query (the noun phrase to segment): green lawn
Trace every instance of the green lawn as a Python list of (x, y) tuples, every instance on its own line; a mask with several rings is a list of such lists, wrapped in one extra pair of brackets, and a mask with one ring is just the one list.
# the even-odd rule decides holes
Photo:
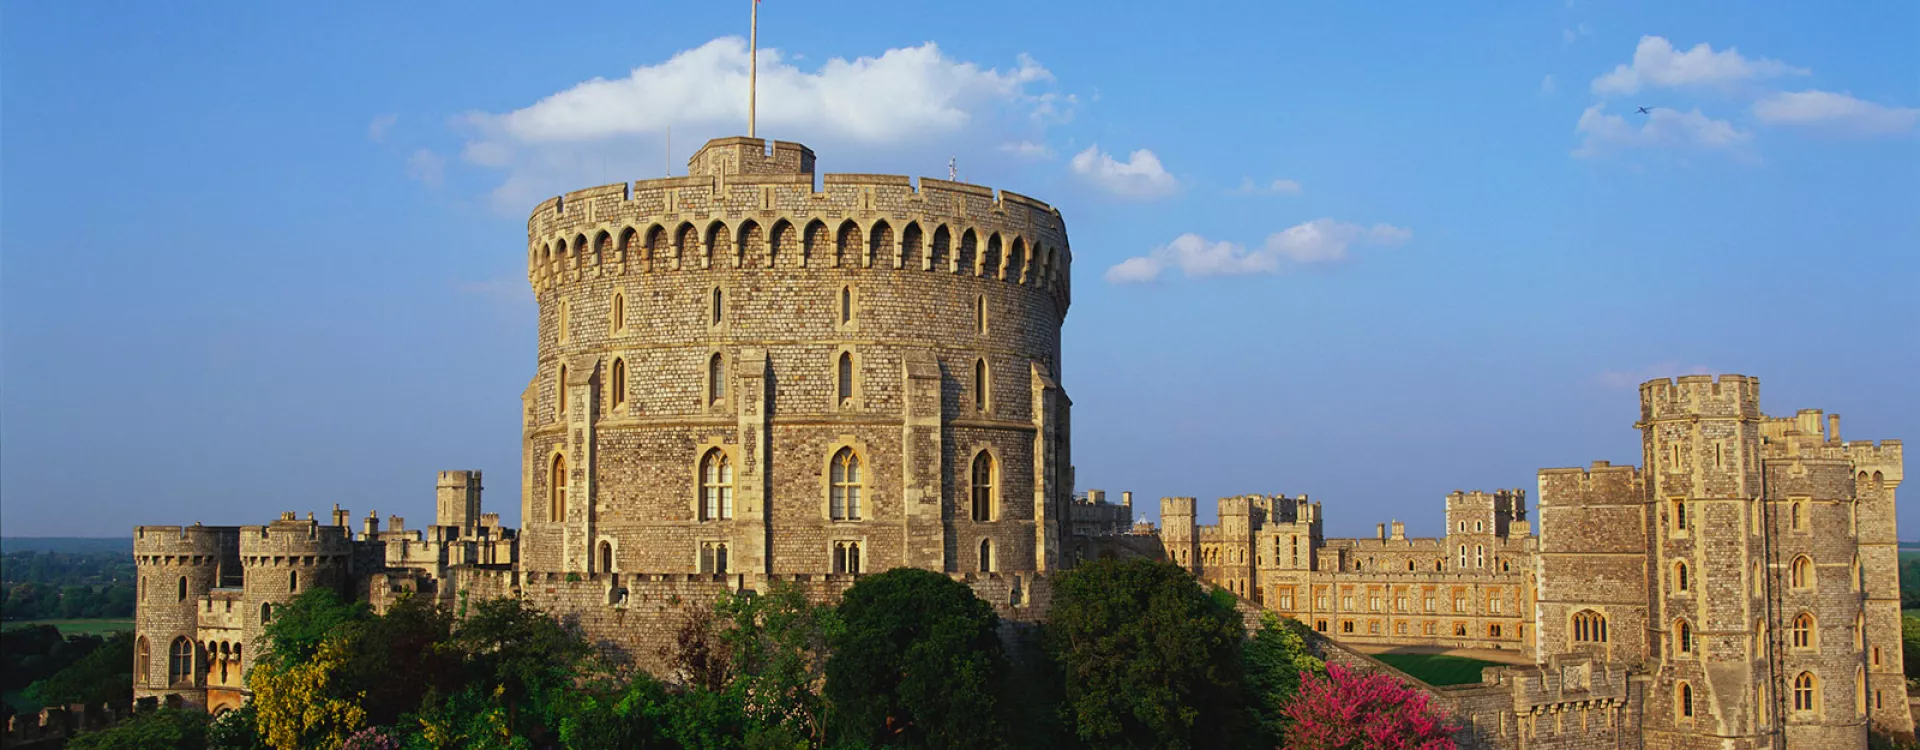
[(58, 628), (63, 635), (87, 634), (100, 635), (108, 635), (115, 632), (132, 630), (134, 622), (130, 619), (49, 619), (45, 620), (29, 620), (6, 622), (5, 629), (38, 625), (52, 625)]
[(1498, 665), (1493, 662), (1457, 656), (1428, 654), (1406, 654), (1380, 653), (1371, 656), (1434, 686), (1480, 683), (1481, 679), (1481, 670), (1485, 667)]

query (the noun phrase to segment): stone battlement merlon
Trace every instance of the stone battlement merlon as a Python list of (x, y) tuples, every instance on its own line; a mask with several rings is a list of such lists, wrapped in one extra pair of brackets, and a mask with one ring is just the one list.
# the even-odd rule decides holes
[(1720, 417), (1758, 420), (1763, 418), (1759, 405), (1759, 379), (1737, 374), (1717, 375), (1687, 375), (1672, 379), (1662, 378), (1647, 381), (1640, 386), (1641, 421), (1703, 417)]
[(191, 526), (135, 526), (134, 553), (137, 559), (231, 555), (239, 548), (240, 526), (204, 526), (196, 524)]
[(827, 174), (816, 192), (810, 173), (738, 173), (726, 171), (608, 185), (574, 191), (540, 203), (529, 219), (529, 278), (536, 291), (604, 276), (708, 268), (845, 267), (911, 269), (988, 277), (1047, 290), (1065, 309), (1070, 287), (1070, 252), (1058, 209), (1025, 195), (939, 179), (877, 174)]

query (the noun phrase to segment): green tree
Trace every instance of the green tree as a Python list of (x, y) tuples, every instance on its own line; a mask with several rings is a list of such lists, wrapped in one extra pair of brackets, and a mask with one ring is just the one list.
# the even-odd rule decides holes
[(815, 746), (826, 739), (826, 699), (821, 693), (831, 641), (842, 632), (839, 617), (832, 608), (812, 604), (801, 589), (790, 583), (782, 583), (761, 595), (723, 595), (713, 610), (730, 625), (719, 635), (731, 659), (734, 672), (732, 688), (737, 691), (757, 734), (802, 738)]
[(124, 631), (112, 635), (99, 647), (60, 671), (28, 687), (26, 697), (42, 705), (63, 705), (72, 703), (126, 705), (132, 702), (132, 670), (134, 639), (132, 632)]
[(593, 650), (580, 634), (516, 597), (480, 601), (454, 628), (444, 647), (461, 656), (460, 673), (465, 685), (502, 710), (507, 736), (543, 739), (557, 722), (561, 702), (567, 699), (575, 680), (585, 672), (586, 660)]
[(311, 657), (295, 662), (281, 660), (275, 663), (256, 665), (247, 676), (259, 732), (269, 746), (281, 750), (294, 750), (311, 747), (337, 747), (346, 737), (367, 724), (363, 693), (347, 693), (340, 684), (340, 676), (349, 657), (346, 637), (324, 639)]
[(1209, 596), (1185, 570), (1168, 563), (1137, 559), (1125, 561), (1101, 560), (1086, 563), (1056, 580), (1049, 626), (1050, 648), (1065, 674), (1065, 716), (1080, 740), (1102, 746), (1155, 748), (1225, 747), (1242, 738), (1248, 714), (1242, 696), (1241, 642), (1244, 630), (1238, 612)]
[(1262, 612), (1260, 626), (1242, 646), (1242, 664), (1244, 676), (1244, 692), (1253, 715), (1252, 720), (1260, 735), (1263, 746), (1275, 746), (1281, 742), (1288, 722), (1282, 710), (1299, 690), (1302, 673), (1317, 674), (1325, 671), (1325, 662), (1309, 652), (1303, 623), (1269, 612)]
[(365, 603), (343, 601), (335, 590), (319, 586), (308, 590), (284, 605), (274, 608), (265, 629), (268, 642), (266, 651), (256, 664), (291, 665), (311, 659), (325, 641), (357, 628), (374, 617)]
[(207, 747), (208, 717), (201, 711), (169, 708), (139, 713), (128, 720), (102, 730), (78, 734), (66, 743), (68, 750), (152, 750), (158, 748), (174, 750), (201, 750)]
[(450, 637), (452, 620), (448, 613), (423, 597), (405, 596), (388, 608), (387, 613), (343, 629), (350, 658), (342, 667), (341, 682), (348, 693), (363, 693), (368, 725), (391, 726), (400, 721), (402, 715), (416, 710), (431, 691), (449, 692), (457, 687), (459, 656), (441, 645)]
[(253, 702), (248, 702), (238, 709), (226, 712), (215, 718), (209, 723), (207, 731), (207, 750), (266, 750), (267, 746), (257, 730), (257, 710)]
[(998, 617), (967, 586), (937, 573), (912, 568), (899, 568), (860, 580), (845, 593), (837, 609), (842, 626), (832, 640), (832, 654), (827, 663), (825, 692), (832, 704), (838, 733), (845, 740), (861, 744), (941, 748), (996, 747), (1001, 743), (996, 698), (1005, 664), (997, 635)]

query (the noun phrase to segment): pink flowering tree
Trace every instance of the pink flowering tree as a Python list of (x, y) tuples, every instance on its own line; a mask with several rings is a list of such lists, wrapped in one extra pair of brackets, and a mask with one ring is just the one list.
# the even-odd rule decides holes
[(1298, 691), (1282, 710), (1289, 721), (1283, 746), (1295, 750), (1455, 750), (1452, 734), (1456, 729), (1439, 709), (1431, 705), (1428, 697), (1387, 674), (1359, 672), (1330, 664), (1324, 674), (1303, 673)]

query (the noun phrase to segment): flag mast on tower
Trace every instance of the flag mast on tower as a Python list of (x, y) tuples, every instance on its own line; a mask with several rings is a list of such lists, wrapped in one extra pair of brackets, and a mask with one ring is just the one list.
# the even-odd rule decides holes
[(760, 0), (752, 0), (752, 6), (750, 26), (750, 58), (749, 87), (748, 138), (756, 136), (755, 128), (757, 97), (757, 10)]

